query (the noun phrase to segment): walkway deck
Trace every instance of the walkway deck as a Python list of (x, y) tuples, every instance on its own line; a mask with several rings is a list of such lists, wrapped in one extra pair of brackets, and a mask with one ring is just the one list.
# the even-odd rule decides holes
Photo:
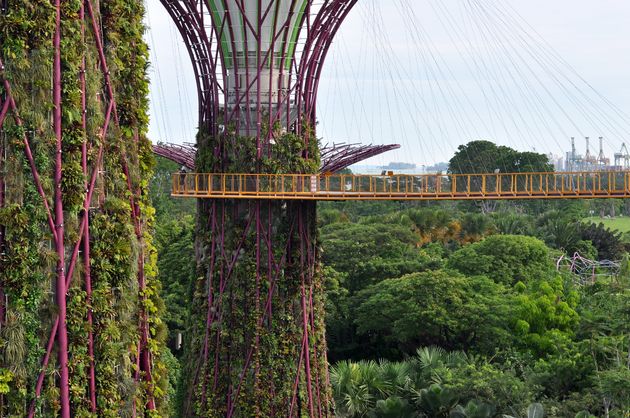
[(630, 198), (630, 171), (600, 171), (598, 172), (487, 174), (453, 175), (438, 174), (422, 175), (312, 175), (282, 174), (278, 175), (178, 173), (172, 175), (172, 197), (231, 199), (296, 200), (501, 200), (517, 199)]

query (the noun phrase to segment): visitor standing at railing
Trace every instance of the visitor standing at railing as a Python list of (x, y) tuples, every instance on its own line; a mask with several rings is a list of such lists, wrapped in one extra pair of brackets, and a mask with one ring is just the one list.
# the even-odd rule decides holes
[(185, 183), (186, 179), (187, 169), (184, 165), (182, 165), (179, 171), (179, 186), (181, 191), (185, 190)]

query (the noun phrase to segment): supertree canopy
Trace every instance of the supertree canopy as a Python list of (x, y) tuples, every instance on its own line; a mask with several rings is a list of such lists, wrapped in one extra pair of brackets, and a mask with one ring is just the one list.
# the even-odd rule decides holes
[(317, 92), (322, 66), (334, 36), (357, 0), (236, 0), (178, 1), (162, 0), (182, 35), (190, 54), (198, 85), (200, 125), (215, 134), (231, 125), (244, 135), (273, 137), (273, 132), (265, 127), (273, 127), (277, 122), (285, 129), (301, 132), (301, 121), (314, 122)]
[[(198, 274), (194, 290), (183, 374), (186, 380), (181, 398), (183, 416), (243, 417), (260, 416), (302, 417), (331, 416), (333, 407), (328, 379), (324, 322), (324, 284), (319, 262), (315, 204), (306, 202), (208, 200), (199, 201), (196, 246)], [(246, 173), (317, 173), (320, 167), (320, 153), (315, 133), (317, 92), (322, 66), (335, 34), (357, 0), (185, 0), (181, 1), (161, 0), (181, 33), (190, 55), (198, 86), (200, 132), (197, 139), (196, 171)]]

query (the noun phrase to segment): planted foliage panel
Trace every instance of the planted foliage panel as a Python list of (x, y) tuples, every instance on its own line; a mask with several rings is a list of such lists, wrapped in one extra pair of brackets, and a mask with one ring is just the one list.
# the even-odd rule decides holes
[(102, 2), (72, 0), (45, 2), (10, 2), (0, 16), (0, 145), (0, 416), (137, 416), (154, 409), (156, 415), (165, 409), (167, 377), (162, 363), (163, 329), (159, 318), (161, 307), (155, 275), (155, 252), (150, 238), (152, 210), (144, 192), (154, 163), (147, 135), (147, 48), (142, 38), (144, 6), (140, 0), (114, 0)]

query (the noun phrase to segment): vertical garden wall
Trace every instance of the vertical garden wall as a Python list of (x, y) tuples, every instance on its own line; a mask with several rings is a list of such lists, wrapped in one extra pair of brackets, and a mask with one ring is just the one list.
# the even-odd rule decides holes
[[(184, 363), (183, 416), (225, 417), (312, 416), (332, 416), (332, 397), (329, 389), (324, 324), (324, 291), (319, 259), (315, 206), (312, 202), (204, 200), (199, 201), (196, 243), (198, 277), (195, 283)], [(311, 130), (304, 127), (301, 135), (283, 133), (278, 129), (273, 136), (273, 145), (265, 148), (258, 158), (255, 138), (239, 136), (234, 132), (219, 137), (199, 135), (199, 153), (196, 166), (199, 170), (241, 173), (315, 173), (319, 166), (317, 143)], [(269, 131), (265, 126), (263, 137)]]
[(0, 416), (159, 416), (165, 409), (166, 371), (162, 365), (164, 330), (159, 318), (161, 307), (155, 268), (156, 255), (150, 235), (153, 212), (145, 193), (154, 161), (147, 136), (147, 48), (142, 38), (144, 6), (141, 0), (80, 1), (10, 1), (0, 15), (0, 177)]

